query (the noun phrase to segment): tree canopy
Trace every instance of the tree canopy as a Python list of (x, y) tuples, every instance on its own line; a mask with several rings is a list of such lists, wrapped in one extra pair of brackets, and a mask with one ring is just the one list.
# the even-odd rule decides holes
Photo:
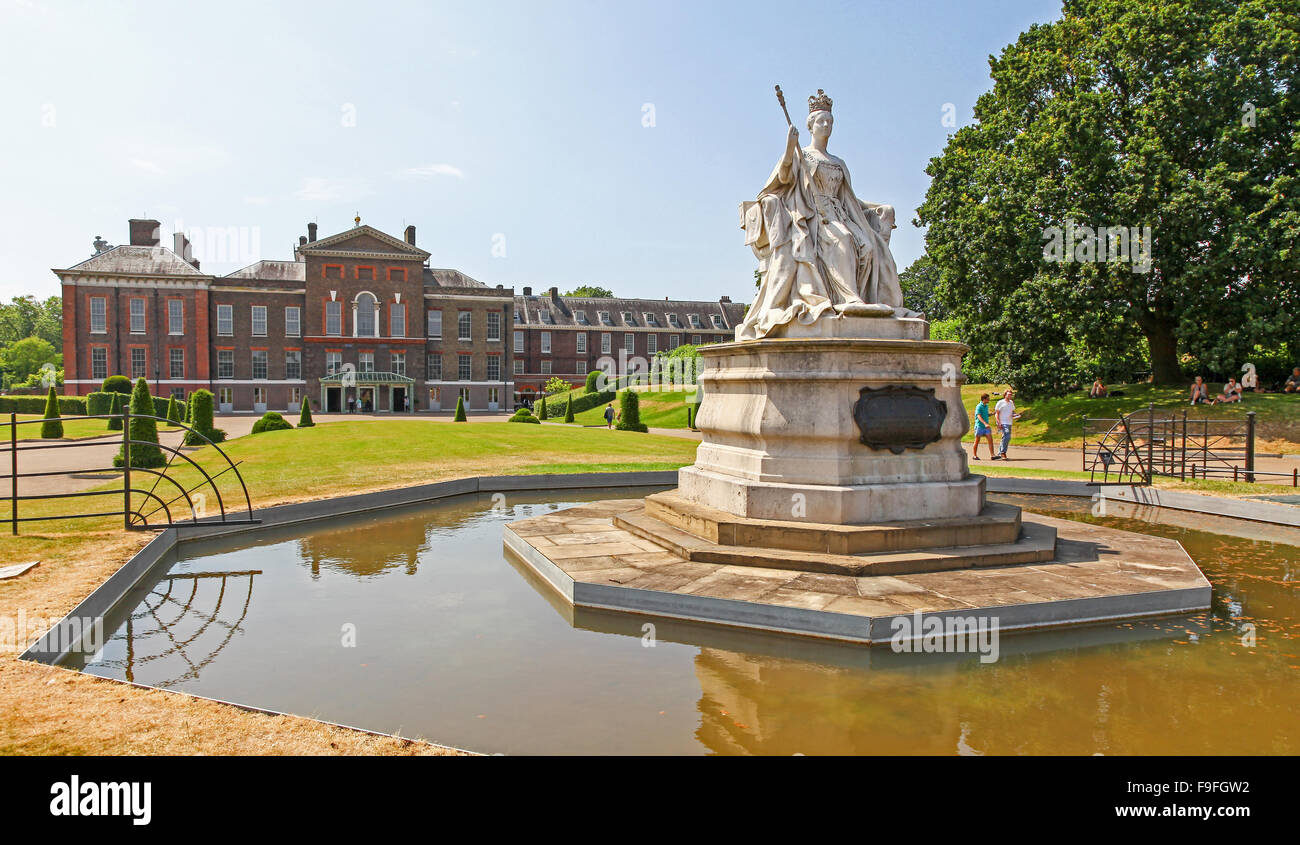
[(562, 295), (567, 296), (595, 298), (613, 298), (614, 294), (610, 289), (594, 285), (581, 285)]
[(959, 129), (926, 170), (933, 178), (916, 223), (926, 226), (926, 254), (938, 271), (936, 296), (957, 318), (966, 341), (1006, 380), (1032, 392), (1059, 392), (1069, 384), (1130, 367), (1144, 356), (1159, 384), (1183, 379), (1182, 364), (1223, 373), (1280, 344), (1300, 353), (1300, 281), (1298, 167), (1300, 160), (1300, 20), (1293, 0), (1065, 0), (1061, 20), (1032, 27), (990, 61), (993, 87), (976, 101), (973, 124)]

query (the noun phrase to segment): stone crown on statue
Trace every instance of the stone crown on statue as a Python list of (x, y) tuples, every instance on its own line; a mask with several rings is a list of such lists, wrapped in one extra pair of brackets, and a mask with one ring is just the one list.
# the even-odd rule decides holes
[(825, 94), (823, 89), (818, 89), (817, 94), (808, 98), (809, 110), (810, 114), (817, 111), (831, 111), (833, 102), (831, 98)]

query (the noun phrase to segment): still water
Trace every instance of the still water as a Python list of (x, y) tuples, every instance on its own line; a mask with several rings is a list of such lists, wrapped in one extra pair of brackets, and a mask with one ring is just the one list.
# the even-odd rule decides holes
[(925, 655), (601, 612), (572, 612), (518, 563), (503, 557), (501, 524), (590, 500), (639, 496), (653, 491), (620, 489), (563, 494), (564, 502), (511, 493), (504, 504), (487, 496), (259, 533), (251, 539), (185, 543), (164, 577), (127, 598), (106, 625), (112, 636), (98, 656), (70, 661), (85, 672), (492, 753), (790, 754), (1300, 754), (1300, 595), (1300, 531), (1117, 505), (1098, 518), (1085, 501), (1045, 497), (992, 497), (1044, 513), (1179, 539), (1215, 586), (1212, 611), (1194, 616), (1002, 636), (999, 661), (984, 665), (976, 655)]

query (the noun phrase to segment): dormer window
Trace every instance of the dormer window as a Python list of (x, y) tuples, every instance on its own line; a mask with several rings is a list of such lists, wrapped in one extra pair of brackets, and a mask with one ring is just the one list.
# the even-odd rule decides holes
[(711, 320), (714, 328), (720, 329), (725, 328), (721, 315), (713, 314), (715, 315), (711, 315)]
[(697, 329), (702, 327), (700, 316), (697, 314), (689, 314), (688, 317), (692, 328), (696, 328)]
[(670, 327), (675, 328), (682, 328), (680, 321), (679, 315), (675, 313), (670, 313), (668, 316)]
[(598, 317), (601, 324), (606, 325), (612, 325), (612, 322), (610, 318), (610, 312), (606, 311), (598, 311)]
[(586, 311), (579, 310), (574, 311), (575, 322), (581, 325), (590, 325), (585, 312)]
[(645, 312), (643, 315), (646, 325), (650, 327), (659, 327), (659, 324), (655, 315), (649, 312)]
[(555, 322), (553, 315), (549, 309), (539, 309), (539, 318), (543, 324), (554, 324)]
[(622, 312), (624, 324), (630, 326), (636, 326), (637, 324), (633, 312)]

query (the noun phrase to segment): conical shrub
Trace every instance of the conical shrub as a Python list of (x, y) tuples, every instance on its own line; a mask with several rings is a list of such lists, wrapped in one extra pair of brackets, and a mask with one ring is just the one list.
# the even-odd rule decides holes
[(298, 424), (298, 428), (314, 427), (311, 410), (311, 403), (309, 399), (303, 398), (301, 405), (300, 416)]
[(44, 421), (41, 428), (41, 437), (45, 439), (58, 439), (64, 437), (64, 431), (59, 409), (58, 400), (55, 387), (51, 385), (47, 398), (44, 415)]
[[(157, 422), (153, 417), (157, 409), (149, 391), (146, 379), (142, 377), (137, 381), (131, 397), (131, 415), (129, 436), (130, 442), (130, 463), (131, 467), (150, 468), (162, 466), (167, 463), (162, 450), (158, 445)], [(123, 449), (120, 449), (114, 460), (114, 466), (124, 466)]]
[(467, 421), (465, 410), (463, 397), (458, 396), (455, 412), (454, 421), (457, 422), (463, 422)]

